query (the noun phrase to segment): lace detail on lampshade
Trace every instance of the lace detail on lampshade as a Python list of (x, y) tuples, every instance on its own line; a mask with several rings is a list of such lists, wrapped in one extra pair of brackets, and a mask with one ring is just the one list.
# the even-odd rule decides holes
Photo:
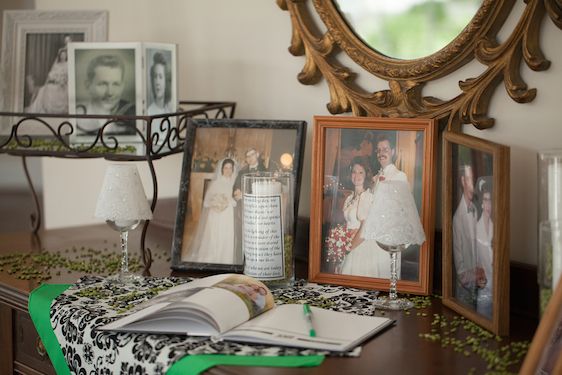
[(421, 245), (425, 240), (425, 235), (415, 203), (408, 183), (404, 181), (385, 180), (378, 183), (374, 192), (373, 202), (370, 209), (364, 224), (363, 238), (368, 239), (373, 239), (383, 244), (392, 246), (403, 245), (409, 246), (415, 244)]
[(108, 166), (98, 199), (95, 213), (95, 217), (110, 221), (139, 220), (148, 220), (152, 219), (152, 213), (146, 197), (138, 171), (135, 165), (129, 163), (127, 164), (112, 164)]

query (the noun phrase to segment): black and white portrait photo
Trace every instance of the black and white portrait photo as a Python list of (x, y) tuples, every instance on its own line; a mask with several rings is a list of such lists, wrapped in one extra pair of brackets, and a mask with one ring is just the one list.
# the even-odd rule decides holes
[[(54, 115), (70, 113), (68, 96), (69, 92), (68, 78), (69, 60), (68, 44), (79, 42), (101, 42), (107, 40), (108, 11), (102, 10), (87, 11), (75, 10), (17, 10), (3, 10), (3, 17), (0, 23), (2, 40), (0, 58), (0, 69), (3, 73), (0, 77), (0, 108), (8, 111)], [(51, 135), (46, 126), (26, 126), (26, 133)], [(46, 118), (45, 122), (54, 126), (61, 121)], [(4, 124), (0, 124), (1, 132)]]
[[(150, 43), (143, 43), (144, 56), (145, 76), (145, 88), (144, 92), (145, 114), (150, 116), (163, 115), (174, 113), (178, 110), (177, 90), (176, 45), (172, 44)], [(170, 116), (151, 120), (151, 137), (153, 144), (158, 145), (162, 147), (167, 145), (173, 147), (175, 140), (170, 138), (171, 131), (176, 125), (176, 117)]]
[[(138, 78), (140, 66), (140, 45), (135, 43), (94, 44), (71, 44), (69, 49), (70, 53), (70, 90), (69, 105), (71, 113), (83, 115), (134, 116), (140, 109), (139, 99), (141, 88), (140, 79)], [(136, 132), (135, 120), (116, 120), (109, 123), (103, 130), (103, 134), (113, 134), (134, 136)], [(93, 137), (108, 119), (79, 119), (76, 126), (77, 136), (89, 135)]]
[(146, 91), (147, 115), (155, 115), (176, 112), (176, 106), (175, 68), (175, 45), (170, 45), (167, 47), (156, 48), (147, 47), (145, 51), (146, 80), (147, 84)]
[(30, 113), (68, 114), (68, 43), (84, 41), (84, 33), (28, 33), (26, 39), (24, 94), (24, 111)]

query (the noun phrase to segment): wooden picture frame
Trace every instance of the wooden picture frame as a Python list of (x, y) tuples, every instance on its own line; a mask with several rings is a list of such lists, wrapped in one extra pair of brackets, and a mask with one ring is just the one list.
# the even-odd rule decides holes
[(506, 335), (509, 330), (509, 185), (510, 151), (508, 147), (467, 135), (445, 131), (443, 145), (443, 209), (442, 213), (443, 231), (443, 303), (455, 311), (498, 335)]
[(561, 277), (541, 319), (523, 363), (519, 373), (524, 375), (531, 374), (562, 374), (562, 279)]
[[(52, 93), (41, 95), (40, 90), (46, 86), (48, 82), (60, 80), (62, 82), (66, 80), (66, 75), (51, 73), (61, 51), (65, 50), (68, 40), (89, 42), (107, 40), (108, 18), (108, 12), (99, 10), (91, 11), (50, 11), (10, 10), (4, 12), (1, 62), (0, 66), (2, 81), (0, 85), (1, 90), (0, 101), (0, 110), (16, 112), (53, 113), (68, 113), (66, 106), (68, 100), (58, 100), (54, 102)], [(51, 133), (46, 127), (36, 127), (35, 132)], [(37, 97), (51, 98), (49, 103), (38, 103)], [(49, 74), (56, 78), (49, 79)], [(66, 92), (66, 84), (64, 89), (61, 93)]]
[[(199, 270), (233, 271), (238, 272), (243, 270), (241, 200), (240, 187), (242, 175), (255, 171), (248, 167), (255, 163), (258, 171), (287, 172), (293, 174), (295, 203), (294, 208), (296, 219), (298, 211), (298, 200), (307, 122), (301, 121), (248, 120), (218, 119), (190, 119), (188, 121), (173, 242), (171, 268), (178, 271)], [(207, 227), (213, 225), (210, 211), (213, 207), (212, 196), (207, 197), (207, 191), (218, 191), (220, 185), (223, 197), (216, 195), (229, 205), (221, 205), (220, 211), (226, 224), (220, 226), (220, 230), (212, 235), (218, 237), (232, 237), (232, 246), (228, 245), (213, 255), (205, 246), (208, 242)], [(231, 181), (216, 183), (223, 173), (225, 163), (230, 164), (237, 176)], [(233, 216), (232, 224), (229, 217), (231, 211)]]
[[(351, 168), (362, 168), (353, 166), (357, 157), (369, 169), (377, 168), (384, 164), (395, 170), (386, 177), (393, 180), (392, 173), (408, 181), (412, 190), (427, 240), (420, 246), (412, 246), (401, 254), (400, 278), (397, 285), (398, 291), (425, 295), (430, 294), (433, 236), (434, 228), (435, 156), (436, 125), (433, 119), (414, 119), (316, 116), (313, 141), (309, 268), (310, 281), (381, 290), (389, 290), (390, 256), (380, 248), (376, 249), (380, 259), (370, 263), (378, 267), (378, 272), (372, 267), (365, 271), (356, 271), (350, 264), (352, 257), (347, 256), (364, 245), (360, 244), (348, 253), (347, 249), (331, 245), (339, 242), (335, 239), (344, 227), (347, 238), (344, 243), (350, 243), (348, 225), (344, 212), (350, 208), (355, 187), (351, 181)], [(372, 193), (356, 194), (360, 203), (362, 196), (372, 197)], [(377, 144), (381, 145), (381, 158), (376, 157)], [(368, 212), (368, 204), (362, 203), (363, 211)], [(364, 182), (364, 191), (371, 190)], [(396, 170), (395, 163), (404, 172)], [(368, 185), (374, 181), (368, 176)], [(349, 221), (349, 228), (355, 226)]]

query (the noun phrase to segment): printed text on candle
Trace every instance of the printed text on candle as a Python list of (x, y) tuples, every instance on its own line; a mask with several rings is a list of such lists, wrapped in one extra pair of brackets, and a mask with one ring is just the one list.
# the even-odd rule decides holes
[(244, 194), (243, 223), (243, 240), (245, 260), (244, 274), (260, 279), (274, 280), (284, 278), (284, 255), (283, 232), (281, 216), (281, 195), (263, 196)]

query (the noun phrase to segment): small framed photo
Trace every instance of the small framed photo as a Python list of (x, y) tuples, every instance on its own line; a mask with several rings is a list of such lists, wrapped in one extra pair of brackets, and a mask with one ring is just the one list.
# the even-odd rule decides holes
[[(71, 143), (81, 143), (92, 144), (100, 137), (102, 142), (111, 142), (111, 137), (115, 137), (120, 145), (124, 143), (130, 144), (137, 143), (142, 143), (143, 121), (113, 119), (109, 120), (107, 116), (129, 116), (142, 115), (143, 95), (143, 89), (142, 52), (140, 43), (69, 43), (69, 113), (80, 115), (102, 115), (106, 117), (96, 118), (82, 118), (76, 119), (75, 128), (71, 138)], [(101, 136), (98, 133), (101, 128)]]
[[(154, 116), (175, 113), (178, 109), (177, 86), (177, 71), (176, 48), (176, 44), (147, 43), (143, 43), (144, 58), (145, 66), (145, 78), (144, 101), (146, 105), (145, 115)], [(160, 118), (155, 118), (150, 121), (151, 135), (152, 142), (157, 152), (164, 145), (174, 147), (176, 143), (166, 142), (166, 139), (170, 133), (170, 130), (176, 126), (176, 122), (174, 117), (164, 117)]]
[(447, 131), (444, 135), (443, 156), (443, 303), (447, 306), (498, 335), (506, 335), (509, 329), (509, 190), (510, 151), (508, 147), (467, 135)]
[(178, 100), (177, 97), (177, 79), (176, 44), (144, 43), (143, 45), (145, 56), (145, 79), (147, 83), (145, 89), (145, 98), (147, 105), (146, 114), (151, 116), (176, 112)]
[[(3, 16), (2, 58), (0, 66), (2, 81), (0, 85), (2, 92), (0, 96), (0, 109), (5, 111), (50, 114), (68, 114), (68, 85), (67, 81), (68, 59), (68, 43), (73, 42), (90, 42), (107, 40), (108, 11), (51, 11), (7, 10)], [(52, 134), (46, 127), (35, 126), (26, 130), (26, 134)]]
[(316, 117), (315, 121), (312, 162), (312, 190), (310, 222), (309, 280), (314, 281), (374, 289), (388, 290), (390, 274), (390, 254), (379, 247), (376, 241), (369, 238), (369, 230), (376, 208), (373, 204), (378, 185), (391, 180), (407, 182), (415, 203), (427, 239), (421, 246), (411, 245), (398, 255), (399, 263), (397, 270), (399, 280), (397, 286), (398, 291), (420, 294), (430, 293), (432, 247), (434, 224), (435, 135), (436, 127), (433, 119), (404, 119), (353, 117)]
[(297, 218), (299, 189), (306, 130), (306, 122), (296, 121), (243, 120), (221, 119), (189, 119), (186, 138), (172, 250), (172, 269), (177, 270), (206, 270), (239, 271), (243, 270), (241, 183), (243, 174), (258, 172), (287, 172), (293, 174), (295, 203), (294, 211)]
[(522, 374), (562, 374), (562, 279), (560, 279), (549, 302), (541, 319), (519, 373)]

